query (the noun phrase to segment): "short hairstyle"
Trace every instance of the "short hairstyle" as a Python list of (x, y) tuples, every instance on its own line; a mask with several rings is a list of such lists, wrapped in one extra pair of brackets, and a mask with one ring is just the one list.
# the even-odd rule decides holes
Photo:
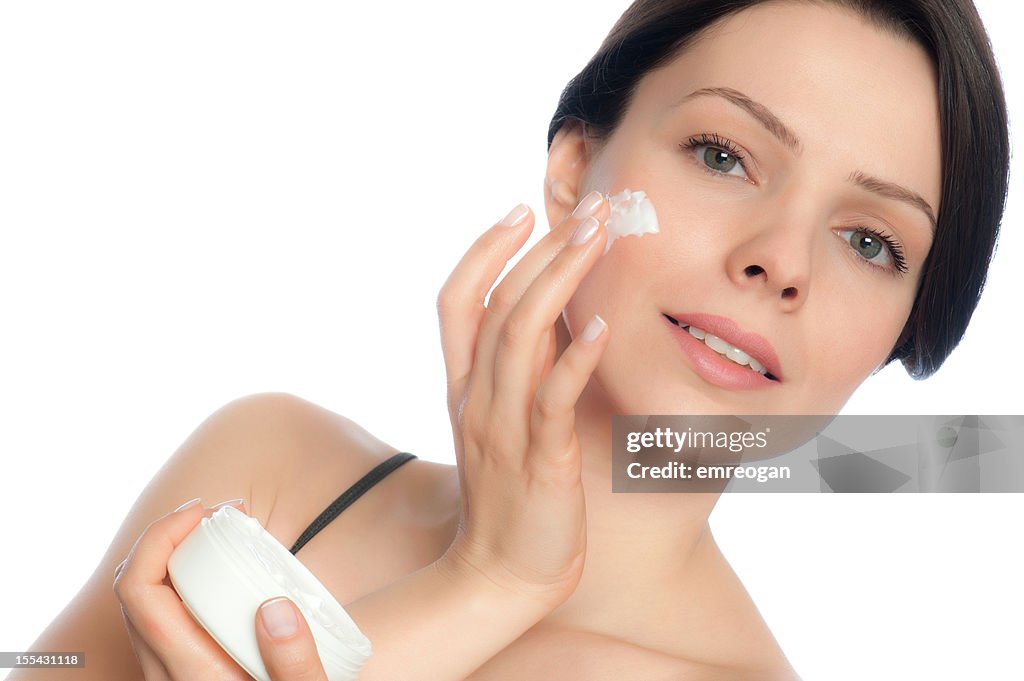
[[(934, 240), (924, 265), (915, 301), (901, 334), (885, 363), (900, 360), (911, 377), (922, 380), (935, 372), (962, 339), (980, 297), (995, 248), (1008, 189), (1009, 161), (1008, 123), (1004, 93), (992, 49), (978, 13), (970, 0), (817, 0), (857, 11), (883, 30), (916, 42), (927, 51), (937, 71), (942, 148), (941, 193)], [(625, 114), (638, 83), (645, 74), (667, 64), (716, 21), (767, 0), (636, 0), (621, 16), (588, 64), (564, 88), (549, 126), (548, 149), (561, 126), (572, 119), (581, 122), (587, 134), (598, 143), (608, 140)]]

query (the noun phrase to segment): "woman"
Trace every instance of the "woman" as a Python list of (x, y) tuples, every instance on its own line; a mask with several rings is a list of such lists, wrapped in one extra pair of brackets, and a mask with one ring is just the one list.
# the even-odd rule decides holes
[[(609, 482), (610, 416), (628, 413), (833, 413), (875, 369), (898, 358), (916, 377), (933, 373), (962, 336), (983, 284), (1006, 192), (1006, 119), (998, 77), (974, 9), (962, 3), (638, 3), (625, 13), (591, 63), (567, 88), (551, 125), (545, 209), (552, 231), (484, 299), (536, 220), (520, 208), (477, 240), (438, 296), (458, 469), (417, 461), (405, 464), (296, 553), (350, 611), (376, 651), (361, 679), (666, 678), (798, 678), (707, 529), (716, 495), (612, 495)], [(246, 496), (246, 509), (288, 546), (318, 513), (327, 483), (354, 479), (395, 452), (356, 425), (297, 400), (271, 396), (234, 402), (203, 425), (144, 496), (110, 550), (121, 557), (113, 592), (98, 589), (46, 633), (50, 640), (89, 624), (96, 634), (84, 646), (96, 663), (75, 678), (247, 678), (195, 623), (163, 580), (168, 554), (205, 512), (197, 504), (148, 523), (184, 498)], [(739, 380), (724, 360), (680, 354), (673, 320), (720, 330), (727, 340), (768, 359), (773, 377)], [(596, 198), (626, 188), (645, 191), (659, 211), (659, 234), (618, 239), (605, 256), (607, 203)], [(301, 678), (318, 664), (303, 626), (275, 646), (261, 616), (256, 629), (276, 680)], [(360, 560), (339, 565), (338, 554), (357, 544)], [(232, 473), (243, 460), (251, 474)]]

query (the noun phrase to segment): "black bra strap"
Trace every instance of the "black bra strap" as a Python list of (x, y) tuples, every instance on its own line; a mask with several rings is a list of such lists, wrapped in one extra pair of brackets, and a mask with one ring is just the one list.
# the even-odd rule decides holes
[(290, 551), (294, 555), (324, 527), (374, 485), (393, 471), (405, 463), (418, 457), (408, 452), (399, 452), (375, 467), (344, 492), (321, 513), (306, 529), (296, 541)]

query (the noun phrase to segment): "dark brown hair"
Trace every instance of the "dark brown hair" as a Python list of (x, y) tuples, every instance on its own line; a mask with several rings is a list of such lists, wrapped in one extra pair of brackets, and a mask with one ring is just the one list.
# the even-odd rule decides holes
[[(928, 52), (937, 70), (942, 148), (941, 194), (934, 241), (924, 266), (915, 302), (901, 335), (885, 364), (899, 359), (912, 377), (922, 379), (934, 374), (963, 337), (983, 289), (991, 257), (994, 252), (1008, 187), (1009, 161), (1008, 125), (1004, 94), (989, 40), (971, 0), (824, 0), (859, 12), (884, 30), (915, 41)], [(587, 66), (565, 86), (548, 130), (548, 148), (561, 125), (573, 119), (583, 123), (588, 136), (599, 143), (608, 139), (624, 116), (639, 80), (647, 73), (669, 63), (715, 21), (766, 0), (637, 0), (624, 12)]]

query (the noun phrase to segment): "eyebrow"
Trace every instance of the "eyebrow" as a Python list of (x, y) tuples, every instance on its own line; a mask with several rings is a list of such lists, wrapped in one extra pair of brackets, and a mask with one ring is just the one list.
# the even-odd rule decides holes
[[(723, 98), (746, 111), (770, 133), (796, 154), (802, 153), (802, 144), (797, 136), (767, 107), (755, 101), (743, 93), (729, 87), (710, 87), (695, 90), (671, 106), (675, 108), (694, 98), (705, 96), (714, 96)], [(867, 191), (884, 197), (902, 202), (921, 210), (926, 216), (934, 233), (936, 226), (935, 214), (930, 204), (919, 194), (900, 185), (868, 175), (858, 170), (850, 173), (846, 180)]]

